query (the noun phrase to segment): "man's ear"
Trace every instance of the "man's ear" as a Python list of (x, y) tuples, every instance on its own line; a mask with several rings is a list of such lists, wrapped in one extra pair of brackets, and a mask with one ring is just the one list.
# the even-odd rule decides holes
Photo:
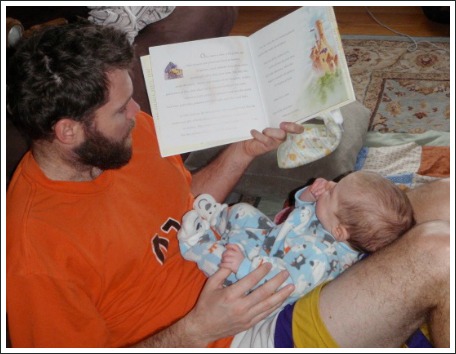
[(349, 238), (349, 234), (347, 228), (341, 224), (338, 224), (337, 226), (333, 228), (333, 235), (336, 239), (337, 240), (341, 242), (347, 241)]
[(69, 118), (61, 118), (54, 126), (54, 132), (56, 137), (61, 143), (66, 144), (74, 144), (79, 142), (81, 138), (82, 130), (81, 123), (76, 121)]

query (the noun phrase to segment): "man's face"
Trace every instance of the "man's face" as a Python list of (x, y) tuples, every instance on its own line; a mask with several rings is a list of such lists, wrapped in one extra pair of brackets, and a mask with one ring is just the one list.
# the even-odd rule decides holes
[(135, 116), (139, 110), (139, 106), (132, 98), (133, 90), (131, 78), (126, 70), (116, 70), (108, 74), (110, 82), (109, 98), (108, 102), (96, 111), (94, 119), (84, 125), (85, 139), (75, 150), (80, 162), (85, 165), (97, 167), (103, 170), (119, 168), (128, 163), (132, 154), (132, 149), (131, 132), (135, 124)]

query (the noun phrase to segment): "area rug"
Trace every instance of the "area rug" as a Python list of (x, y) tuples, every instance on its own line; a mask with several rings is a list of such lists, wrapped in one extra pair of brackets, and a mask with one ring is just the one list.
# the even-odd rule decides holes
[(429, 130), (442, 131), (450, 131), (450, 57), (449, 52), (450, 44), (448, 38), (424, 38), (418, 39), (418, 44), (416, 48), (409, 39), (402, 37), (393, 37), (352, 36), (343, 37), (342, 41), (350, 72), (357, 100), (364, 104), (372, 112), (369, 131), (404, 133), (422, 133)]

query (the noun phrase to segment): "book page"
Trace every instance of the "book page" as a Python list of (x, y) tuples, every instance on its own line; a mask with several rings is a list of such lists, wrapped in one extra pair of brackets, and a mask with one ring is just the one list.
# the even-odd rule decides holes
[(162, 157), (211, 147), (251, 138), (250, 129), (263, 130), (267, 125), (265, 111), (261, 102), (246, 38), (240, 37), (224, 37), (148, 48), (151, 67), (150, 77), (152, 79), (148, 86), (148, 91), (160, 146)]
[(147, 92), (152, 114), (153, 119), (155, 123), (155, 129), (158, 133), (159, 126), (158, 122), (159, 118), (156, 99), (155, 92), (153, 85), (153, 76), (150, 61), (149, 55), (141, 56), (140, 60), (141, 64)]
[(271, 126), (276, 127), (282, 121), (305, 121), (322, 112), (340, 107), (355, 100), (355, 97), (332, 7), (316, 7), (308, 6), (299, 9), (255, 33), (249, 37), (251, 49), (264, 102), (267, 108), (268, 116)]

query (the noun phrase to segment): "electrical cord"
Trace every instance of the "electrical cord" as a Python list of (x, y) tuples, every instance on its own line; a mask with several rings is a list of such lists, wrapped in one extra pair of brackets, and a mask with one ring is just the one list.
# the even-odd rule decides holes
[(409, 51), (407, 52), (413, 52), (417, 50), (420, 43), (426, 43), (440, 50), (450, 53), (449, 49), (443, 48), (429, 41), (423, 40), (418, 41), (410, 35), (399, 32), (388, 26), (384, 24), (376, 18), (370, 10), (368, 6), (367, 6), (365, 7), (366, 11), (373, 20), (381, 26), (387, 29), (392, 32), (404, 37), (406, 37), (412, 42), (409, 46), (407, 50)]

